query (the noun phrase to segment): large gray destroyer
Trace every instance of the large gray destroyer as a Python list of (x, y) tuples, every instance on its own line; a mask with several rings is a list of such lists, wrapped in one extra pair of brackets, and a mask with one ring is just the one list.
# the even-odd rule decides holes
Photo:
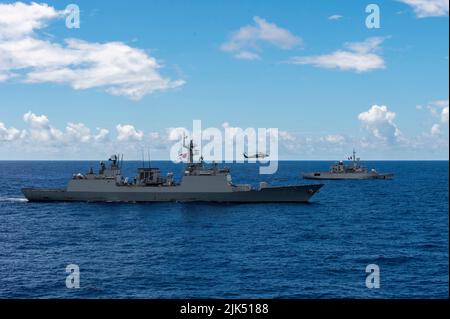
[(379, 173), (374, 169), (368, 170), (368, 168), (361, 165), (359, 157), (357, 159), (355, 149), (353, 155), (348, 159), (352, 161), (352, 165), (347, 165), (342, 161), (340, 161), (335, 164), (331, 166), (329, 171), (321, 172), (313, 172), (303, 173), (303, 178), (307, 179), (322, 180), (356, 180), (379, 179), (392, 179), (394, 175), (393, 173)]
[(254, 188), (249, 185), (233, 185), (228, 168), (219, 168), (217, 164), (206, 165), (201, 157), (199, 162), (193, 163), (193, 142), (191, 141), (189, 147), (189, 158), (180, 184), (175, 181), (172, 173), (162, 176), (159, 168), (145, 167), (139, 168), (137, 176), (132, 180), (122, 177), (121, 170), (123, 162), (116, 154), (109, 159), (109, 166), (102, 162), (98, 173), (94, 173), (92, 169), (86, 174), (75, 174), (69, 182), (66, 188), (59, 189), (25, 188), (21, 191), (29, 201), (77, 201), (110, 202), (215, 202), (246, 203), (275, 202), (307, 202), (324, 184), (319, 184), (288, 186), (270, 186), (266, 183), (261, 183), (259, 188)]

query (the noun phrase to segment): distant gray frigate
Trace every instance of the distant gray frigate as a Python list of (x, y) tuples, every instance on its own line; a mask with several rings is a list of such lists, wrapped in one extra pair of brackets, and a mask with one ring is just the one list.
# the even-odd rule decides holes
[(351, 165), (347, 165), (342, 161), (338, 162), (332, 166), (329, 171), (323, 172), (313, 172), (303, 173), (303, 178), (307, 179), (322, 180), (354, 180), (377, 179), (392, 179), (394, 175), (393, 173), (379, 173), (374, 169), (369, 170), (365, 167), (360, 164), (360, 158), (356, 158), (356, 153), (353, 149), (353, 155), (348, 159), (353, 161)]

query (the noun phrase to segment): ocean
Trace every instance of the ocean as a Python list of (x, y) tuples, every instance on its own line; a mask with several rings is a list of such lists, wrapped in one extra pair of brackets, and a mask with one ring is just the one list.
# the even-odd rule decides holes
[[(309, 204), (231, 204), (175, 203), (126, 204), (110, 203), (28, 203), (19, 191), (23, 187), (63, 187), (74, 172), (85, 172), (91, 167), (97, 168), (98, 162), (82, 161), (0, 161), (0, 298), (449, 298), (448, 161), (366, 161), (366, 165), (381, 172), (395, 172), (394, 180), (342, 181), (326, 181), (325, 185)], [(333, 162), (321, 161), (285, 161), (279, 163), (278, 173), (270, 176), (259, 175), (256, 164), (231, 164), (233, 182), (258, 184), (262, 180), (277, 185), (315, 182), (300, 179), (301, 172), (327, 169)], [(66, 267), (75, 263), (80, 269), (80, 289), (66, 288)], [(370, 264), (378, 265), (380, 288), (366, 288), (366, 267)], [(183, 166), (167, 162), (151, 162), (165, 171), (172, 170), (180, 178)], [(125, 162), (125, 175), (132, 177), (140, 162)]]

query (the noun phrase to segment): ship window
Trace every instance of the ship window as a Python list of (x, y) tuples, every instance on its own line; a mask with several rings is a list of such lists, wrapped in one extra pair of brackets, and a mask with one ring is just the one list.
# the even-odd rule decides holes
[(320, 176), (322, 174), (318, 173), (315, 173), (314, 176)]

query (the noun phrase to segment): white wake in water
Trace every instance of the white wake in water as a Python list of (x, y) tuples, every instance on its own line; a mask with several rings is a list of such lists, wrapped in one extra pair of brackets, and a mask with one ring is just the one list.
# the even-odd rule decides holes
[(14, 198), (16, 197), (0, 197), (0, 202), (26, 202), (29, 201), (25, 198), (21, 197)]

